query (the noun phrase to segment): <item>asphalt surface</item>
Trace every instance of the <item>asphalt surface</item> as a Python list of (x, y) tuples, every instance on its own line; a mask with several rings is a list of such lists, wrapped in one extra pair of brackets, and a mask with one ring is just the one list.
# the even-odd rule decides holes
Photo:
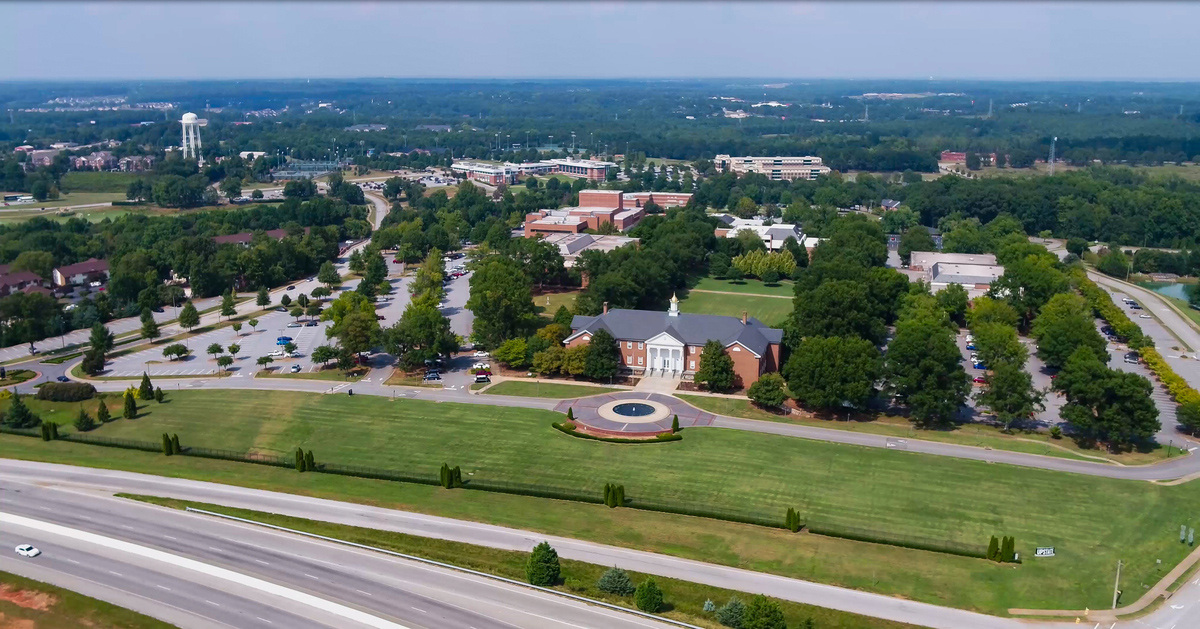
[[(502, 629), (568, 627), (662, 628), (668, 624), (457, 571), (254, 526), (107, 497), (103, 488), (49, 487), (10, 478), (6, 471), (0, 489), (4, 504), (0, 511), (3, 569), (96, 596), (186, 627), (393, 627)], [(31, 543), (43, 551), (38, 558), (21, 558), (9, 550), (19, 543)]]
[[(497, 624), (453, 624), (449, 619), (454, 606), (516, 627), (610, 627), (641, 626), (648, 621), (637, 619), (623, 623), (618, 615), (579, 621), (564, 614), (585, 612), (558, 603), (553, 613), (536, 612), (552, 621), (539, 625), (529, 611), (499, 609), (497, 602), (526, 601), (502, 586), (493, 594), (486, 583), (451, 581), (442, 591), (432, 576), (406, 572), (407, 562), (366, 554), (211, 519), (107, 498), (117, 492), (174, 497), (499, 548), (526, 551), (542, 540), (548, 541), (562, 557), (769, 596), (923, 626), (948, 629), (1012, 629), (1030, 623), (637, 550), (610, 546), (504, 527), (282, 493), (123, 472), (0, 459), (0, 511), (87, 530), (204, 561), (281, 584), (412, 623), (429, 620), (423, 612), (411, 612), (414, 606), (428, 613), (447, 613), (445, 622), (418, 626), (486, 628)], [(398, 604), (381, 610), (376, 589), (394, 582)], [(3, 570), (24, 564), (5, 555)], [(528, 614), (521, 621), (502, 614)], [(35, 529), (20, 532), (37, 540)], [(359, 590), (374, 593), (370, 596), (358, 595)], [(427, 588), (413, 591), (417, 583)]]

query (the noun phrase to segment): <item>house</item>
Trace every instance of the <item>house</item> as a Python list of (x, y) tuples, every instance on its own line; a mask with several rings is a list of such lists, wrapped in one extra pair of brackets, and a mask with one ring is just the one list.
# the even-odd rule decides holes
[(31, 271), (23, 271), (9, 272), (6, 264), (0, 272), (0, 297), (8, 296), (13, 293), (22, 291), (30, 287), (41, 286), (44, 282), (43, 278)]
[(744, 219), (725, 214), (712, 215), (722, 222), (723, 226), (715, 228), (714, 233), (717, 237), (736, 238), (741, 231), (749, 231), (755, 233), (767, 248), (771, 251), (780, 251), (789, 237), (794, 238), (799, 243), (804, 242), (804, 234), (798, 225), (784, 223), (770, 224), (764, 219)]
[(72, 158), (73, 165), (76, 170), (93, 170), (98, 171), (111, 169), (117, 164), (117, 160), (113, 155), (111, 151), (97, 151), (85, 156), (76, 157)]
[(106, 282), (110, 275), (108, 261), (92, 258), (82, 262), (53, 269), (53, 283), (56, 287), (81, 286), (96, 282)]
[(885, 211), (890, 211), (898, 209), (902, 203), (900, 201), (891, 199), (883, 199), (881, 202), (881, 209)]
[(607, 330), (618, 342), (623, 370), (649, 376), (680, 377), (691, 380), (699, 366), (703, 346), (709, 341), (719, 341), (732, 361), (738, 386), (749, 387), (764, 373), (778, 371), (779, 367), (782, 330), (771, 328), (744, 313), (742, 317), (679, 313), (677, 298), (673, 295), (668, 312), (625, 309), (609, 309), (606, 303), (602, 313), (596, 316), (575, 316), (571, 324), (572, 332), (563, 342), (568, 348), (589, 343), (593, 335), (600, 330)]

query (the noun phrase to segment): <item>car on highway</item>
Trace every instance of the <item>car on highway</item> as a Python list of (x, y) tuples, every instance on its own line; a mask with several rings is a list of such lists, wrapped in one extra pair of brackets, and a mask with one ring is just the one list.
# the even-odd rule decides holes
[(295, 285), (289, 285), (286, 290), (290, 291), (295, 289)]
[(1152, 318), (1151, 315), (1147, 314), (1143, 314), (1139, 315), (1139, 318), (1145, 319), (1149, 319)]
[(16, 553), (24, 557), (35, 557), (41, 554), (40, 550), (33, 546), (28, 544), (21, 544), (14, 549)]
[(70, 378), (69, 378), (64, 375), (60, 375), (55, 379), (59, 382), (70, 382)]

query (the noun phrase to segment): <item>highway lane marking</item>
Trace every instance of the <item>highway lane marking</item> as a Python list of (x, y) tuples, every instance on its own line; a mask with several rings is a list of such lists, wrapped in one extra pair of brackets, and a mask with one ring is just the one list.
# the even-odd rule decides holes
[(221, 548), (215, 547), (210, 545), (210, 546), (207, 547), (211, 550), (219, 552), (221, 552), (224, 550)]
[(137, 530), (133, 527), (128, 525), (120, 525), (120, 529), (121, 528), (129, 530)]
[(272, 621), (266, 619), (261, 617), (255, 617), (259, 620), (268, 624), (273, 624)]
[(160, 584), (156, 584), (156, 587), (167, 591), (171, 591), (172, 590), (168, 587), (164, 586)]
[(174, 541), (178, 541), (178, 538), (168, 535), (163, 535), (164, 538), (167, 539)]
[(206, 599), (205, 602), (211, 605), (215, 606), (220, 607), (221, 605), (215, 602)]
[(80, 562), (69, 558), (66, 558), (65, 560), (70, 563), (78, 565), (80, 565)]
[(413, 629), (407, 626), (386, 620), (357, 609), (234, 571), (144, 546), (97, 534), (9, 513), (0, 512), (0, 522), (35, 530), (43, 534), (60, 536), (176, 566), (183, 569), (222, 579), (247, 588), (286, 599), (324, 611), (367, 626), (382, 629)]
[(424, 614), (428, 614), (428, 612), (422, 609), (414, 607), (412, 607), (413, 610)]
[(267, 562), (259, 559), (254, 559), (254, 561), (263, 565), (271, 565)]
[(124, 576), (120, 573), (110, 570), (107, 572), (115, 576), (121, 577)]
[(360, 593), (367, 596), (374, 596), (368, 592), (358, 589), (356, 589), (356, 592)]
[(306, 576), (312, 579), (316, 580), (320, 580), (320, 578), (314, 575), (306, 573), (304, 573), (305, 575)]

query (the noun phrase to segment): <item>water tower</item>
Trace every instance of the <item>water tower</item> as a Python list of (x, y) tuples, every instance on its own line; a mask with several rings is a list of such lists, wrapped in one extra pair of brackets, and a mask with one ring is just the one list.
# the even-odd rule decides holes
[(199, 129), (203, 124), (196, 114), (188, 112), (184, 114), (181, 120), (182, 130), (182, 143), (183, 157), (200, 159), (201, 143)]

